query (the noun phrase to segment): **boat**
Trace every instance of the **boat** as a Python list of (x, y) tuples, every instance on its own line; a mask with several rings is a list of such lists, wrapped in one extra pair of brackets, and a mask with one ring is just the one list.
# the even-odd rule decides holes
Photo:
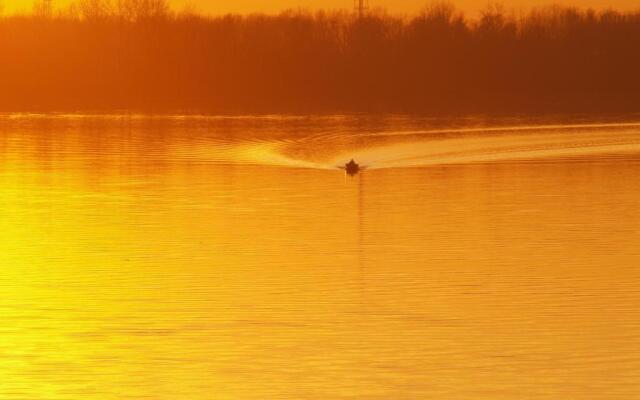
[(347, 163), (346, 163), (344, 168), (347, 174), (352, 176), (357, 174), (361, 169), (360, 165), (357, 163), (352, 159)]

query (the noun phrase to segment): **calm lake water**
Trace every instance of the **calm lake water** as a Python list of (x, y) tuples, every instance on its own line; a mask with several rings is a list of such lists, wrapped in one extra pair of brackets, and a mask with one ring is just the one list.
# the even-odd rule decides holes
[[(0, 115), (0, 398), (4, 400), (243, 399), (640, 399), (640, 119), (630, 118), (544, 120), (461, 118), (453, 120), (393, 117), (250, 118), (41, 115)], [(348, 177), (337, 167), (353, 157), (368, 168), (356, 177)]]

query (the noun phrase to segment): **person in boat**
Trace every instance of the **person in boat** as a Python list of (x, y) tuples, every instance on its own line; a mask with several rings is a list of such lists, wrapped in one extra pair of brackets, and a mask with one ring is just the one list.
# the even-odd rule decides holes
[(360, 169), (360, 166), (352, 159), (346, 164), (345, 165), (345, 169), (348, 175), (354, 175), (358, 173)]

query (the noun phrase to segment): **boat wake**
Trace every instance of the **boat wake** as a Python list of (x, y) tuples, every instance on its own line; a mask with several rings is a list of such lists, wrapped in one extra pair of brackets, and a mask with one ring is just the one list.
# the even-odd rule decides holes
[(367, 169), (418, 167), (453, 164), (563, 161), (596, 157), (600, 160), (630, 159), (640, 155), (640, 123), (614, 124), (521, 126), (511, 127), (392, 131), (388, 132), (357, 131), (324, 133), (299, 137), (217, 143), (205, 150), (200, 148), (198, 153), (209, 160), (220, 162), (329, 170), (343, 167), (348, 160), (354, 159)]

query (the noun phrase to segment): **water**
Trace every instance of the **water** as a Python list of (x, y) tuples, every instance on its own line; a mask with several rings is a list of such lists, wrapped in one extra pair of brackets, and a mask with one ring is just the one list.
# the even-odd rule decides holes
[[(640, 391), (640, 123), (630, 117), (593, 120), (492, 119), (437, 119), (390, 117), (167, 117), (51, 115), (3, 115), (0, 120), (0, 397), (4, 400), (161, 399), (634, 399)], [(353, 157), (367, 169), (352, 179), (337, 167)]]

